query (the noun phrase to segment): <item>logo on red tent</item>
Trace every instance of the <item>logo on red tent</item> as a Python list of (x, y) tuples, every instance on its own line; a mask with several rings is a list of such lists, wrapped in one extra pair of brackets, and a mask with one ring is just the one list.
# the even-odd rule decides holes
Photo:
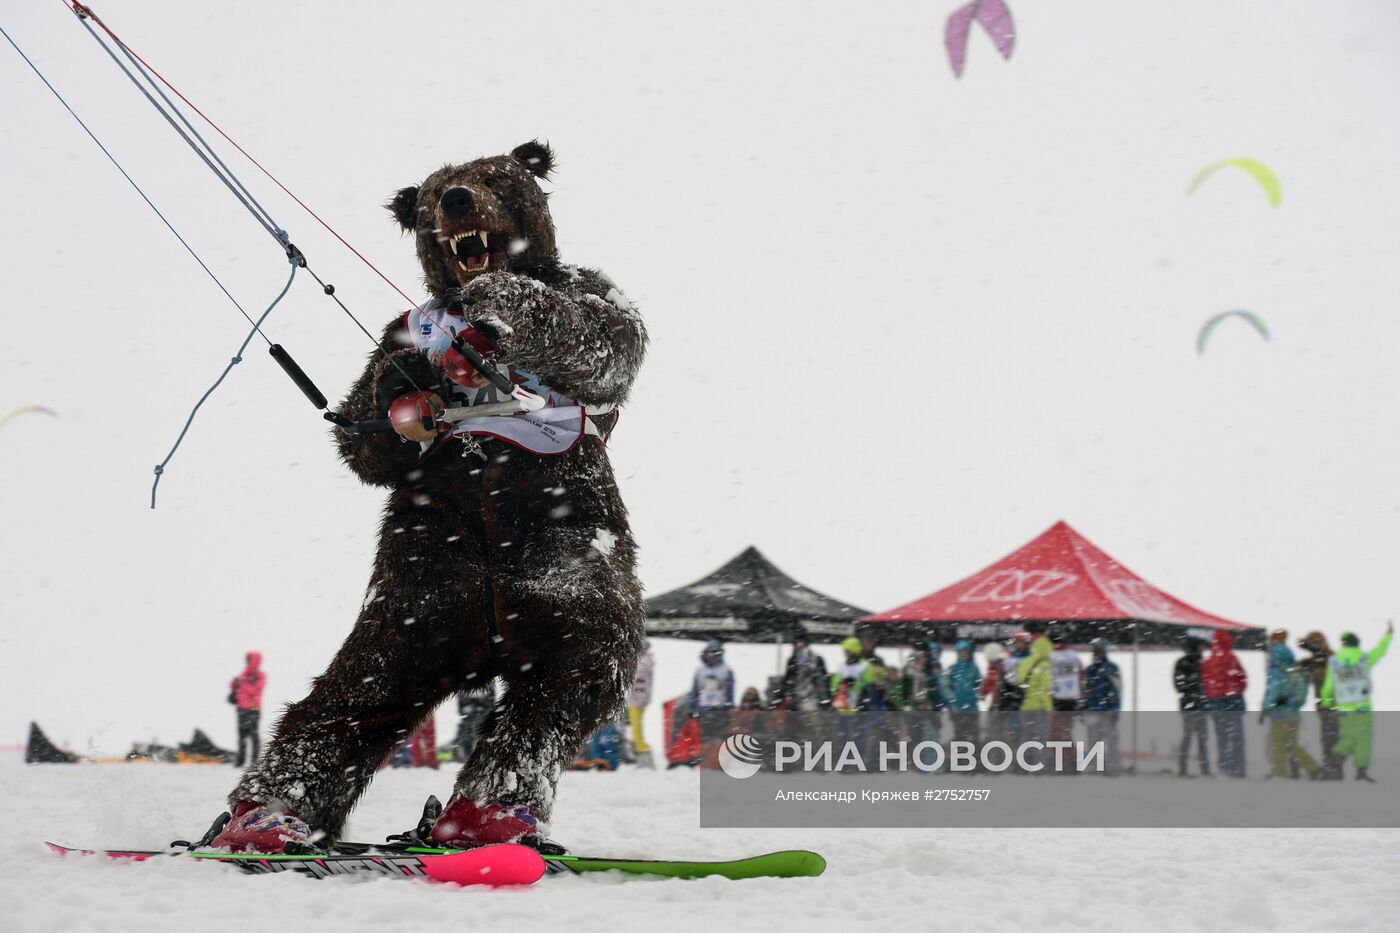
[(1174, 608), (1161, 592), (1144, 581), (1135, 579), (1115, 579), (1108, 582), (1108, 588), (1115, 602), (1127, 609), (1138, 614), (1172, 615)]
[(1079, 579), (1077, 575), (1055, 570), (1004, 570), (993, 574), (975, 584), (969, 591), (959, 597), (959, 602), (1016, 602), (1032, 597), (1046, 597), (1071, 585)]

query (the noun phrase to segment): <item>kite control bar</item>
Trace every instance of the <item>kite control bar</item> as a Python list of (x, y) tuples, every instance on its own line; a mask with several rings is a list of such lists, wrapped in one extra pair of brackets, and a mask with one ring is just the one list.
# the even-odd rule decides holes
[[(436, 410), (434, 416), (424, 415), (421, 420), (425, 430), (434, 431), (435, 421), (453, 424), (475, 418), (539, 411), (546, 404), (544, 399), (515, 384), (468, 343), (458, 336), (453, 345), (471, 365), (508, 398), (504, 401), (467, 407), (455, 407)], [(315, 407), (323, 410), (323, 418), (349, 433), (358, 434), (393, 432), (394, 428), (389, 418), (354, 422), (329, 409), (326, 397), (284, 348), (277, 344), (272, 344), (269, 353)]]
[[(477, 418), (525, 413), (540, 410), (546, 404), (544, 399), (518, 386), (512, 386), (509, 400), (467, 407), (451, 407), (436, 410), (434, 417), (424, 416), (422, 422), (425, 429), (430, 431), (435, 428), (435, 422), (454, 424)], [(333, 411), (325, 411), (323, 417), (347, 432), (353, 434), (386, 433), (395, 430), (389, 419), (377, 419), (354, 422)]]

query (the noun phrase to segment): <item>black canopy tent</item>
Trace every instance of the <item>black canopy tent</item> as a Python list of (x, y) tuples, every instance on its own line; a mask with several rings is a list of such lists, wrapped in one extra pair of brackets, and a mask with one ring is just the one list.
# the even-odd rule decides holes
[(801, 635), (815, 643), (837, 643), (851, 635), (854, 621), (870, 613), (813, 590), (789, 577), (752, 546), (709, 575), (685, 586), (646, 600), (646, 630), (649, 636), (756, 643), (789, 641)]

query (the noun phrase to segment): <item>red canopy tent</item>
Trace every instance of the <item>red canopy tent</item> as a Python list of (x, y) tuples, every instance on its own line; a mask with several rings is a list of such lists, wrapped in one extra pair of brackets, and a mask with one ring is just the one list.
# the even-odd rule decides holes
[(1061, 520), (1028, 544), (968, 578), (908, 604), (863, 618), (857, 624), (858, 633), (873, 631), (885, 643), (929, 639), (947, 643), (962, 638), (982, 642), (1005, 639), (1028, 623), (1044, 623), (1071, 643), (1085, 644), (1101, 636), (1113, 643), (1148, 648), (1176, 648), (1187, 635), (1209, 639), (1217, 629), (1232, 632), (1238, 649), (1263, 648), (1266, 630), (1206, 613), (1163, 591), (1136, 575)]

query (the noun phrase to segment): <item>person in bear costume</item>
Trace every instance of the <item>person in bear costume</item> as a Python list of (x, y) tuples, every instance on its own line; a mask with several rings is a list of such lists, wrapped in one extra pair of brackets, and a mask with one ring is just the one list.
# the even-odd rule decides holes
[[(278, 852), (339, 837), (346, 817), (387, 755), (447, 697), (502, 677), (505, 687), (429, 836), (434, 845), (466, 846), (511, 841), (541, 842), (561, 774), (586, 736), (622, 710), (644, 640), (641, 589), (635, 573), (635, 545), (604, 445), (641, 364), (647, 337), (639, 314), (602, 272), (561, 262), (541, 180), (555, 164), (548, 146), (530, 141), (507, 154), (444, 167), (395, 195), (387, 206), (403, 229), (414, 234), (429, 302), (389, 324), (377, 349), (337, 411), (352, 423), (390, 416), (397, 433), (334, 432), (340, 456), (359, 479), (388, 489), (373, 570), (358, 621), (307, 697), (287, 707), (260, 762), (246, 771), (228, 799), (233, 816), (209, 844), (241, 851)], [(420, 416), (504, 399), (450, 344), (458, 335), (548, 404), (542, 410), (424, 426)]]

